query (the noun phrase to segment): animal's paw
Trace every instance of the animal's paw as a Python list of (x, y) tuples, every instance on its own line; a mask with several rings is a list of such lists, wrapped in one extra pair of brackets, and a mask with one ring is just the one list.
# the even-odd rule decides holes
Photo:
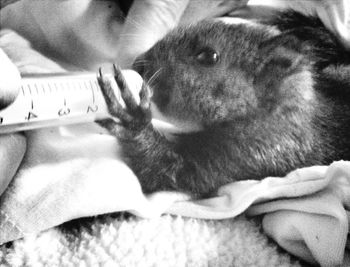
[(125, 104), (125, 108), (121, 105), (116, 96), (112, 88), (111, 84), (109, 80), (103, 76), (101, 69), (100, 68), (98, 79), (99, 84), (108, 108), (108, 110), (111, 116), (120, 120), (120, 122), (126, 129), (137, 132), (143, 130), (151, 122), (150, 99), (150, 91), (147, 85), (143, 81), (142, 87), (139, 94), (140, 98), (140, 103), (138, 104), (134, 98), (119, 67), (114, 65), (114, 78), (118, 86), (121, 93), (121, 96)]

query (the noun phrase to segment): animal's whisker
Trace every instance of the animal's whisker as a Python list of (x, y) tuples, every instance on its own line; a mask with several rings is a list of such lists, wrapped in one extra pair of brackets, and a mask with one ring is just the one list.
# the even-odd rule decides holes
[(134, 61), (132, 65), (133, 67), (134, 68), (139, 69), (141, 68), (142, 70), (146, 68), (147, 68), (147, 62), (140, 62)]
[(136, 59), (134, 62), (135, 65), (145, 65), (149, 63), (151, 61), (144, 59)]
[(153, 84), (159, 75), (160, 75), (162, 68), (160, 68), (148, 79), (147, 84), (151, 89), (153, 85), (152, 82)]

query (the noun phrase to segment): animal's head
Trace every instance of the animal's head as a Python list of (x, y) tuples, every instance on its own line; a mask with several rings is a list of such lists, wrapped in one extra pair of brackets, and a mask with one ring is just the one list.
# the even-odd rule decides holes
[(205, 128), (229, 121), (241, 121), (247, 118), (261, 118), (261, 116), (269, 116), (278, 109), (279, 113), (284, 106), (288, 109), (301, 105), (303, 101), (308, 101), (313, 98), (311, 64), (303, 54), (303, 48), (297, 40), (285, 34), (281, 34), (267, 26), (240, 23), (232, 24), (219, 20), (214, 21), (203, 21), (194, 25), (176, 29), (170, 33), (147, 52), (135, 61), (134, 68), (148, 81), (153, 92), (152, 102), (154, 107), (167, 119), (177, 125), (195, 129)]

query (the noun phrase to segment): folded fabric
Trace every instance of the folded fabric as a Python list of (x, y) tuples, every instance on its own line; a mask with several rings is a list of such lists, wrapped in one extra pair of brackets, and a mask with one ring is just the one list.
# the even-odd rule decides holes
[(291, 199), (281, 199), (260, 204), (255, 205), (248, 209), (247, 214), (253, 216), (264, 214), (263, 223), (263, 230), (270, 236), (282, 247), (291, 253), (311, 263), (318, 263), (324, 266), (350, 266), (349, 253), (345, 248), (350, 248), (347, 239), (349, 228), (350, 186), (350, 162), (334, 162), (327, 170), (323, 177), (330, 183), (321, 191), (313, 194)]
[[(186, 200), (186, 196), (178, 193), (160, 192), (147, 196), (143, 195), (137, 179), (118, 156), (118, 145), (115, 138), (104, 133), (96, 126), (92, 124), (84, 126), (72, 126), (38, 131), (28, 134), (28, 151), (25, 157), (22, 168), (9, 188), (1, 198), (0, 212), (0, 243), (19, 238), (30, 233), (36, 233), (72, 219), (90, 215), (89, 211), (97, 199), (110, 195), (103, 186), (106, 181), (110, 186), (110, 180), (114, 180), (114, 186), (110, 189), (115, 197), (111, 202), (105, 198), (106, 207), (104, 212), (122, 211), (127, 210), (142, 217), (158, 216), (163, 213), (168, 213), (199, 218), (218, 219), (234, 217), (241, 213), (253, 203), (266, 202), (260, 206), (255, 206), (248, 211), (250, 215), (266, 214), (263, 227), (268, 233), (274, 230), (271, 236), (290, 252), (310, 262), (317, 262), (325, 266), (332, 266), (327, 263), (342, 263), (348, 229), (348, 221), (342, 203), (350, 200), (348, 185), (350, 178), (350, 162), (333, 163), (330, 167), (318, 166), (296, 170), (283, 178), (267, 178), (261, 181), (243, 181), (230, 184), (221, 188), (216, 198), (194, 201)], [(86, 203), (86, 214), (73, 214), (76, 203)], [(283, 198), (290, 198), (285, 206), (265, 201)], [(316, 239), (301, 234), (289, 236), (291, 226), (298, 233), (315, 233)], [(330, 243), (334, 250), (329, 250), (327, 255), (317, 248), (327, 249)], [(298, 196), (304, 196), (306, 202), (302, 205)], [(316, 207), (310, 209), (308, 203), (314, 203)], [(278, 217), (274, 211), (281, 211)], [(275, 203), (285, 203), (284, 199)], [(291, 220), (293, 211), (297, 211)], [(321, 203), (328, 203), (327, 208)], [(333, 220), (323, 219), (327, 216)], [(306, 227), (302, 231), (299, 227)]]
[(342, 44), (350, 50), (350, 1), (346, 0), (296, 0), (292, 1), (278, 0), (250, 0), (247, 7), (233, 12), (232, 15), (253, 19), (267, 18), (275, 11), (272, 9), (292, 9), (305, 14), (319, 17), (325, 26), (336, 35)]
[(288, 8), (291, 8), (299, 11), (305, 13), (319, 17), (327, 28), (334, 33), (343, 44), (346, 47), (350, 49), (350, 2), (346, 0), (340, 0), (336, 1), (332, 0), (308, 1), (299, 0), (295, 1), (284, 1)]
[(273, 199), (277, 199), (283, 197), (296, 197), (305, 195), (309, 195), (326, 187), (329, 182), (329, 178), (324, 175), (327, 167), (323, 166), (315, 166), (307, 168), (299, 169), (292, 172), (283, 178), (271, 177), (266, 178), (260, 181), (254, 180), (240, 181), (229, 184), (222, 187), (218, 190), (217, 197), (208, 199), (188, 202), (182, 202), (174, 203), (168, 212), (181, 215), (199, 218), (216, 219), (230, 218), (236, 216), (246, 210), (252, 203), (262, 202)]

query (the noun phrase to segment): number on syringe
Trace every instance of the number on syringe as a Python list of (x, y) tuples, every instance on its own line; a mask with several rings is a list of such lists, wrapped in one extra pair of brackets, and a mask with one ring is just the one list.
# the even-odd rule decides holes
[(33, 119), (39, 117), (37, 115), (30, 111), (29, 111), (27, 116), (24, 118), (28, 121), (29, 121)]
[(60, 116), (64, 116), (69, 114), (70, 113), (70, 109), (66, 107), (63, 108), (61, 108), (58, 112), (59, 117)]
[(91, 106), (89, 105), (87, 109), (87, 113), (91, 113), (89, 112), (96, 113), (98, 110), (98, 106), (97, 105)]

